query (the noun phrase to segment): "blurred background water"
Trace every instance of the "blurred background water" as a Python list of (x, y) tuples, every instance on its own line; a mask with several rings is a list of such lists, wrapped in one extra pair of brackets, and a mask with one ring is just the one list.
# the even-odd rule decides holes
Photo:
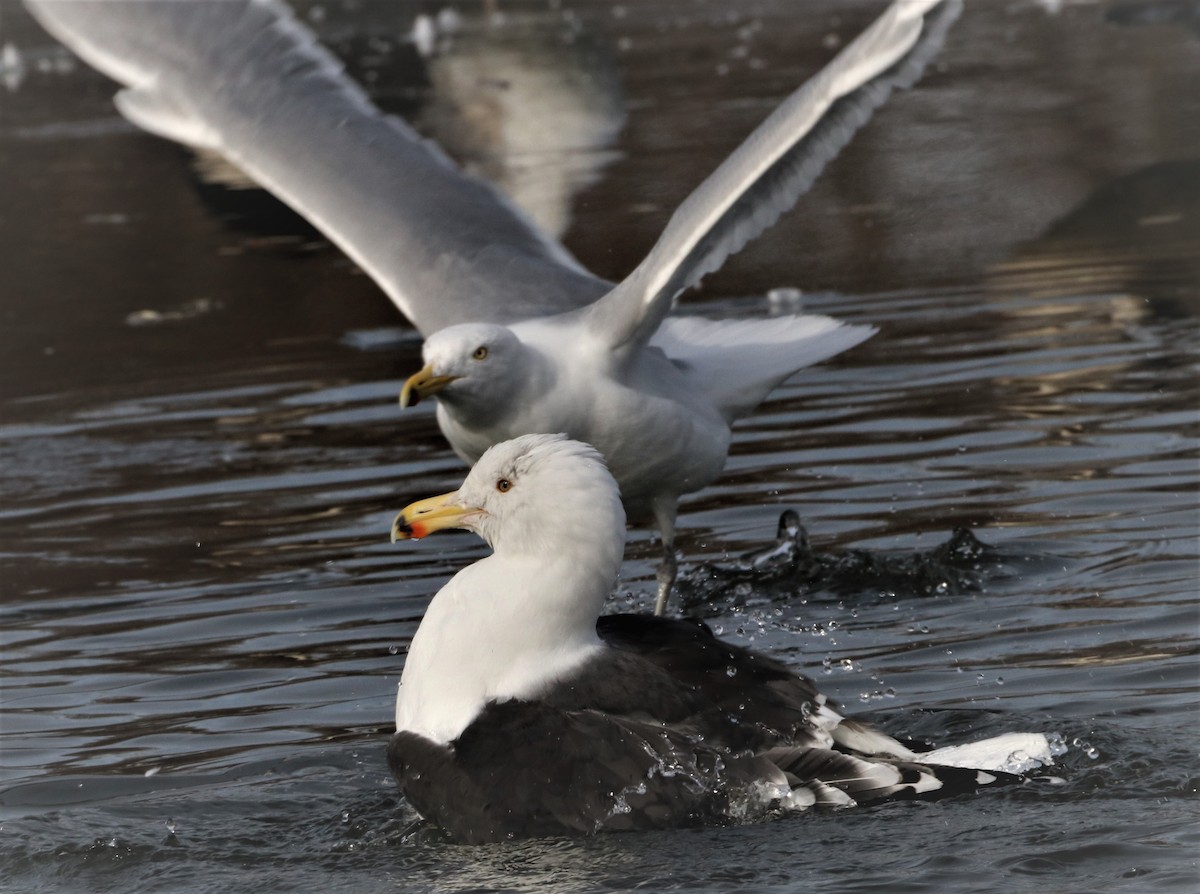
[[(867, 549), (880, 563), (935, 548), (962, 526), (991, 547), (967, 582), (766, 589), (751, 581), (716, 589), (704, 613), (721, 634), (763, 649), (817, 677), (826, 692), (897, 732), (942, 742), (1022, 728), (1061, 732), (1070, 746), (1052, 783), (937, 804), (897, 804), (738, 828), (463, 848), (420, 825), (389, 779), (384, 752), (405, 649), (431, 593), (484, 547), (466, 534), (393, 548), (386, 539), (392, 514), (409, 500), (452, 488), (465, 471), (438, 434), (430, 406), (399, 412), (395, 395), (418, 361), (420, 340), (371, 282), (299, 218), (220, 164), (138, 132), (112, 110), (113, 85), (54, 44), (13, 0), (0, 3), (0, 891), (613, 891), (1195, 891), (1198, 849), (1197, 367), (1200, 261), (1200, 14), (1193, 2), (972, 2), (927, 77), (880, 112), (793, 213), (689, 296), (682, 312), (742, 317), (803, 308), (881, 327), (868, 344), (795, 378), (738, 429), (725, 476), (681, 507), (683, 570), (697, 587), (773, 539), (780, 510), (797, 509), (820, 556)], [(298, 11), (384, 108), (407, 116), (474, 170), (499, 182), (596, 273), (619, 279), (649, 248), (677, 203), (789, 92), (880, 11), (878, 2), (507, 2), (493, 22), (472, 2), (414, 42), (413, 23), (436, 3), (297, 2)], [(634, 532), (615, 610), (651, 605), (655, 548), (646, 532)]]

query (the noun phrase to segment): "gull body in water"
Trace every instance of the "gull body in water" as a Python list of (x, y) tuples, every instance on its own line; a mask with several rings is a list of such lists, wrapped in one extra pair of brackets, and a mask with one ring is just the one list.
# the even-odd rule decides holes
[(486, 450), (457, 491), (411, 504), (393, 524), (393, 540), (423, 537), (453, 526), (477, 532), (494, 552), (460, 571), (434, 596), (410, 645), (399, 686), (389, 763), (405, 795), (419, 812), (465, 842), (751, 821), (816, 806), (845, 807), (880, 799), (946, 796), (1021, 780), (1022, 774), (1053, 763), (1055, 748), (1041, 733), (1015, 733), (922, 753), (840, 712), (812, 683), (774, 659), (717, 639), (702, 622), (631, 614), (598, 617), (616, 579), (623, 553), (626, 520), (616, 484), (596, 450), (560, 435), (526, 435)]
[(798, 369), (848, 349), (875, 331), (820, 316), (798, 315), (759, 320), (717, 321), (669, 316), (676, 298), (778, 219), (891, 93), (919, 78), (960, 9), (960, 0), (898, 0), (815, 76), (784, 101), (677, 210), (645, 260), (618, 285), (590, 274), (492, 187), (463, 173), (436, 147), (375, 107), (335, 60), (278, 0), (106, 0), (25, 0), (46, 28), (94, 66), (126, 85), (114, 99), (123, 115), (152, 133), (219, 153), (306, 217), (376, 280), (425, 338), (424, 368), (405, 382), (401, 405), (436, 394), (440, 427), (459, 456), (472, 464), (493, 444), (530, 432), (563, 432), (594, 445), (607, 459), (630, 517), (655, 521), (664, 545), (656, 612), (662, 613), (675, 576), (674, 538), (678, 498), (716, 480), (726, 461), (733, 424)]

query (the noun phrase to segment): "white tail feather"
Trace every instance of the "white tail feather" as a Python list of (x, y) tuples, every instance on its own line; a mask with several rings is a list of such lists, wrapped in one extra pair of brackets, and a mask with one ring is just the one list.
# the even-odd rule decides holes
[(696, 317), (668, 317), (650, 342), (683, 368), (689, 378), (703, 389), (727, 421), (731, 422), (754, 409), (779, 384), (799, 370), (840, 353), (864, 341), (877, 331), (874, 327), (847, 324), (826, 316), (798, 315), (763, 319), (711, 321)]

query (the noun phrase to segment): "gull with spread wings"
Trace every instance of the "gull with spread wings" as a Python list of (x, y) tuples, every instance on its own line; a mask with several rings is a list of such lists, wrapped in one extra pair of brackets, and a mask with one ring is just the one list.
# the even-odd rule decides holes
[(154, 134), (221, 154), (308, 219), (373, 277), (424, 337), (424, 367), (403, 385), (402, 406), (436, 394), (440, 427), (460, 457), (474, 463), (491, 445), (523, 434), (561, 432), (597, 447), (617, 480), (629, 517), (653, 519), (663, 538), (656, 611), (663, 612), (675, 575), (674, 537), (678, 498), (714, 481), (725, 465), (734, 420), (748, 413), (794, 371), (857, 345), (875, 330), (811, 314), (727, 322), (669, 316), (676, 299), (786, 212), (894, 88), (911, 85), (938, 50), (962, 0), (898, 0), (817, 74), (783, 102), (679, 207), (645, 260), (618, 285), (591, 275), (490, 185), (464, 174), (435, 146), (374, 106), (333, 57), (279, 0), (25, 0), (42, 25), (89, 63), (125, 85), (114, 101), (128, 119)]

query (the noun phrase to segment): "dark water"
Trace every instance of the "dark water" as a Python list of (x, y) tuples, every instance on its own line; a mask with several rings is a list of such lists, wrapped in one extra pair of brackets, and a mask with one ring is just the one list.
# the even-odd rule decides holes
[[(394, 399), (420, 343), (374, 286), (304, 224), (257, 191), (228, 189), (185, 151), (137, 132), (114, 116), (109, 83), (55, 47), (11, 0), (1, 0), (0, 38), (21, 56), (0, 75), (0, 620), (3, 635), (0, 891), (602, 891), (1194, 891), (1198, 882), (1197, 462), (1200, 238), (1200, 25), (1189, 3), (1067, 3), (1057, 15), (1032, 2), (972, 2), (935, 70), (912, 92), (895, 97), (791, 216), (710, 280), (686, 309), (727, 316), (768, 314), (768, 289), (805, 288), (805, 307), (882, 327), (867, 345), (794, 379), (739, 428), (725, 477), (682, 505), (684, 572), (769, 545), (780, 509), (797, 509), (820, 556), (858, 549), (903, 562), (966, 526), (991, 547), (968, 581), (807, 586), (782, 594), (743, 580), (716, 594), (710, 623), (816, 675), (827, 692), (896, 731), (943, 742), (1023, 728), (1060, 732), (1071, 746), (1056, 773), (1064, 780), (938, 804), (899, 804), (740, 828), (465, 848), (419, 825), (390, 782), (383, 754), (405, 648), (431, 592), (482, 548), (466, 534), (392, 548), (386, 540), (392, 514), (410, 499), (452, 488), (463, 473), (424, 406), (400, 413)], [(304, 4), (305, 15), (385, 107), (413, 116), (480, 170), (506, 183), (597, 272), (620, 277), (648, 249), (674, 206), (784, 94), (878, 10), (879, 3), (686, 2), (511, 4), (504, 28), (468, 29), (448, 54), (426, 64), (400, 39), (424, 4)], [(654, 544), (635, 531), (616, 607), (651, 602)]]

